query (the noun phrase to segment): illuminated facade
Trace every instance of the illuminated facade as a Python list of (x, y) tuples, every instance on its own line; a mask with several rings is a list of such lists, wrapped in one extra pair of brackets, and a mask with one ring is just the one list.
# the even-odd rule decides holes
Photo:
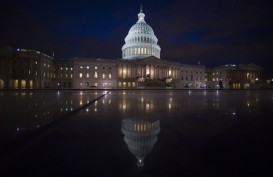
[(227, 66), (222, 66), (205, 70), (205, 65), (189, 65), (166, 61), (160, 58), (161, 47), (157, 44), (158, 40), (154, 33), (153, 29), (145, 22), (145, 15), (141, 9), (138, 15), (138, 21), (130, 29), (125, 39), (125, 43), (122, 48), (122, 59), (105, 59), (83, 58), (74, 58), (70, 60), (59, 60), (34, 50), (18, 49), (14, 50), (8, 47), (0, 47), (0, 88), (26, 89), (39, 88), (62, 88), (81, 89), (104, 88), (141, 88), (150, 87), (148, 88), (168, 87), (181, 89), (186, 88), (198, 89), (203, 88), (219, 88), (219, 80), (224, 88), (249, 88), (252, 83), (261, 78), (262, 69), (258, 66), (253, 64), (249, 65), (240, 65), (239, 67)]
[(255, 64), (251, 63), (252, 64), (242, 64), (237, 66), (237, 65), (232, 64), (215, 67), (210, 69), (206, 68), (206, 83), (207, 83), (206, 87), (209, 88), (214, 88), (241, 89), (246, 89), (255, 88), (257, 84), (257, 83), (262, 77), (262, 73), (263, 69), (259, 66)]
[(1, 67), (0, 72), (1, 88), (27, 89), (36, 88), (50, 88), (54, 87), (53, 82), (55, 75), (55, 69), (53, 63), (53, 58), (49, 56), (38, 51), (32, 50), (20, 49), (14, 50), (9, 47), (0, 47), (0, 59)]

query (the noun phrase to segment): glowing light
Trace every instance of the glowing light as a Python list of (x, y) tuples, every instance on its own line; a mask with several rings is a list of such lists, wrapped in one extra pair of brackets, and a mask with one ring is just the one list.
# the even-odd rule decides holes
[(94, 111), (97, 112), (97, 108), (94, 108)]
[(82, 105), (83, 103), (81, 99), (79, 104)]
[(150, 104), (148, 102), (146, 105), (146, 109), (149, 110), (150, 108)]
[(168, 104), (168, 105), (169, 110), (170, 109), (172, 108), (171, 103)]

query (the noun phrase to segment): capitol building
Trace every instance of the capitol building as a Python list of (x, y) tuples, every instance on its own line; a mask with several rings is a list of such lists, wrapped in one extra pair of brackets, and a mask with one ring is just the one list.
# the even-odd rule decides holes
[(9, 47), (0, 47), (0, 88), (24, 89), (47, 88), (63, 88), (80, 89), (103, 88), (164, 88), (168, 87), (181, 89), (186, 88), (198, 89), (203, 88), (229, 88), (236, 89), (251, 88), (251, 84), (262, 78), (262, 68), (254, 64), (240, 65), (226, 65), (213, 68), (207, 68), (203, 65), (191, 65), (172, 62), (162, 59), (160, 55), (161, 49), (158, 43), (158, 39), (150, 25), (145, 22), (145, 15), (141, 7), (138, 16), (138, 20), (130, 29), (125, 39), (125, 44), (121, 47), (122, 55), (121, 59), (106, 59), (84, 58), (62, 59), (56, 59), (38, 51), (25, 49), (13, 49)]

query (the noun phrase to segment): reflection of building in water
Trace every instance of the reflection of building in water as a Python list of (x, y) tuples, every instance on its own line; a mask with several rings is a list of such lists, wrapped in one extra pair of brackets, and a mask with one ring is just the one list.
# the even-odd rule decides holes
[(154, 122), (143, 121), (139, 120), (126, 119), (122, 121), (122, 132), (125, 136), (124, 139), (127, 145), (129, 150), (132, 154), (136, 156), (137, 160), (137, 165), (141, 167), (142, 166), (144, 165), (144, 159), (152, 150), (154, 145), (157, 140), (157, 135), (160, 131), (160, 121), (158, 120)]

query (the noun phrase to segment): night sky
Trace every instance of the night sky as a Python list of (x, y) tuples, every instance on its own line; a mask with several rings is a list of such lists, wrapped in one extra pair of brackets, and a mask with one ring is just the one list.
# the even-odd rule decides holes
[(57, 59), (68, 59), (75, 57), (108, 58), (112, 59), (121, 58), (121, 48), (131, 26), (136, 23), (140, 5), (142, 2), (146, 21), (153, 29), (161, 47), (161, 58), (166, 60), (189, 64), (195, 64), (199, 62), (208, 66), (213, 66), (225, 64), (255, 63), (265, 68), (265, 77), (273, 76), (273, 40), (273, 7), (270, 0), (153, 0), (131, 0), (125, 1), (105, 0), (18, 0), (7, 0), (0, 5), (0, 18), (1, 22), (0, 33), (0, 45), (5, 45), (17, 48), (35, 49), (50, 55), (54, 52)]

